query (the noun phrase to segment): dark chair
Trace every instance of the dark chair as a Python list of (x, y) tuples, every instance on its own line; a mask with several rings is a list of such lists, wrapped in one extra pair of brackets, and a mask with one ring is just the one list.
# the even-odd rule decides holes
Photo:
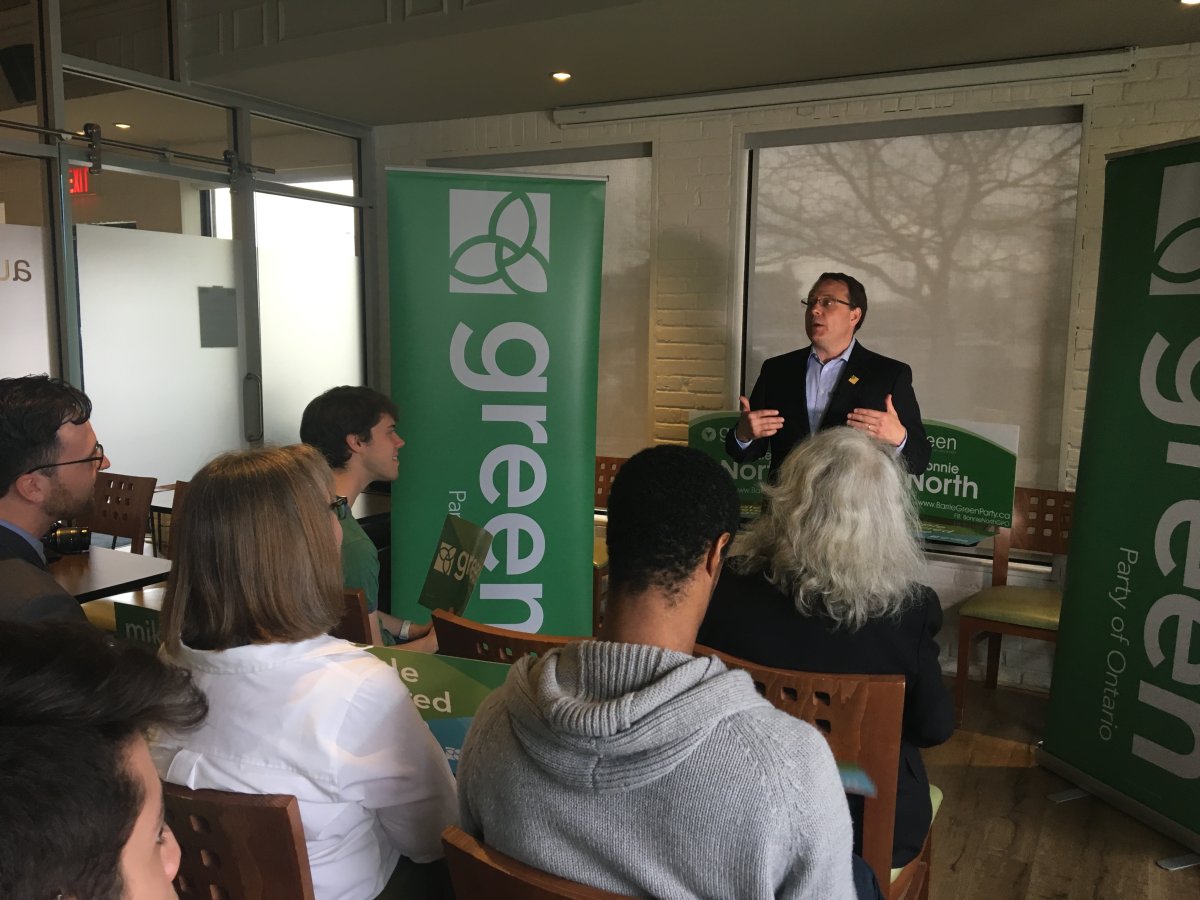
[(90, 514), (80, 518), (79, 524), (89, 527), (93, 532), (113, 536), (113, 547), (117, 537), (129, 538), (131, 542), (131, 552), (143, 553), (156, 479), (152, 477), (129, 476), (103, 471), (97, 475), (94, 491), (94, 508)]
[(383, 643), (378, 617), (368, 612), (367, 603), (364, 592), (357, 588), (343, 590), (344, 610), (341, 620), (330, 632), (332, 636), (350, 641), (355, 643), (382, 647)]
[(621, 895), (573, 882), (532, 867), (494, 850), (455, 826), (451, 826), (442, 834), (442, 841), (456, 897), (495, 900), (628, 900), (628, 895)]
[(931, 839), (928, 833), (919, 856), (901, 869), (892, 870), (891, 863), (903, 714), (905, 680), (903, 676), (811, 673), (763, 666), (698, 645), (696, 655), (717, 655), (727, 666), (748, 671), (758, 690), (772, 705), (817, 727), (827, 740), (837, 762), (854, 764), (863, 770), (875, 785), (875, 797), (864, 797), (862, 856), (877, 876), (885, 900), (927, 897), (931, 855)]
[(528, 653), (540, 654), (573, 641), (585, 640), (585, 637), (552, 636), (515, 631), (477, 623), (442, 610), (434, 610), (432, 614), (433, 627), (437, 636), (440, 655), (496, 662), (511, 663)]
[(181, 900), (314, 900), (314, 891), (297, 799), (289, 795), (254, 795), (212, 790), (194, 790), (174, 784), (163, 783), (166, 818), (182, 850), (180, 868), (174, 884)]
[(1074, 492), (1017, 487), (1015, 491), (1012, 528), (999, 528), (994, 541), (992, 569), (992, 586), (969, 596), (959, 608), (958, 660), (955, 687), (956, 721), (961, 726), (964, 711), (972, 642), (984, 636), (989, 640), (985, 681), (987, 688), (995, 688), (999, 669), (1002, 635), (1006, 634), (1056, 643), (1063, 594), (1056, 589), (1014, 586), (1007, 585), (1010, 547), (1052, 554), (1066, 554), (1073, 513)]

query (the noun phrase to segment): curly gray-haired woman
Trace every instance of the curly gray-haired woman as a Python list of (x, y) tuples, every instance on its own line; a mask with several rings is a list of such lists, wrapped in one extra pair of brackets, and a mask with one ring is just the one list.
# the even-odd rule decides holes
[[(941, 677), (935, 636), (942, 625), (942, 611), (935, 591), (921, 584), (924, 562), (918, 538), (918, 521), (905, 469), (893, 450), (848, 427), (822, 431), (796, 448), (781, 467), (776, 484), (764, 487), (770, 503), (760, 518), (736, 539), (698, 637), (699, 643), (760, 664), (803, 671), (905, 675), (906, 687), (892, 865), (900, 867), (918, 854), (931, 820), (929, 786), (919, 749), (945, 742), (953, 731), (952, 703)], [(861, 804), (851, 804), (857, 842), (861, 843)]]

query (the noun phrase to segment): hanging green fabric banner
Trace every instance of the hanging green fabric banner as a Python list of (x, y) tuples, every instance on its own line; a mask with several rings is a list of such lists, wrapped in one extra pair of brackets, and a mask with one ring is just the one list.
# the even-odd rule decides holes
[(1200, 847), (1200, 398), (1200, 142), (1139, 151), (1108, 161), (1097, 307), (1070, 554), (1042, 761), (1193, 848)]
[(603, 181), (423, 170), (391, 170), (387, 172), (392, 395), (401, 410), (398, 431), (406, 442), (392, 501), (392, 612), (424, 622), (429, 615), (417, 602), (447, 514), (460, 515), (495, 535), (466, 617), (531, 633), (590, 634), (598, 332), (604, 205)]

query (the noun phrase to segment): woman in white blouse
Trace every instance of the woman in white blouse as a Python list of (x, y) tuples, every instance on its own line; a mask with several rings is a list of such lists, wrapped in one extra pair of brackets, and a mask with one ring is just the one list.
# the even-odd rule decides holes
[(396, 895), (418, 865), (442, 858), (440, 832), (458, 819), (455, 787), (446, 759), (413, 705), (408, 690), (388, 665), (348, 643), (326, 635), (342, 614), (339, 516), (345, 515), (345, 501), (335, 497), (331, 472), (319, 452), (305, 445), (227, 453), (205, 466), (195, 477), (173, 535), (178, 547), (162, 613), (163, 652), (190, 671), (209, 699), (210, 715), (201, 729), (185, 735), (158, 734), (152, 753), (163, 780), (193, 788), (294, 795), (298, 800), (317, 900), (365, 900)]

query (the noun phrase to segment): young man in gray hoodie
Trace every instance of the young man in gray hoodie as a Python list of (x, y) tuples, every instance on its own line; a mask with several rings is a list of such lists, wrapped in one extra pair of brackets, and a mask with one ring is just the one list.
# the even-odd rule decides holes
[(716, 462), (694, 450), (664, 445), (639, 452), (620, 469), (611, 492), (607, 536), (610, 565), (610, 597), (601, 637), (515, 663), (505, 684), (483, 704), (467, 737), (458, 770), (462, 827), (499, 851), (559, 876), (619, 893), (662, 898), (814, 898), (838, 900), (855, 896), (851, 859), (852, 831), (845, 796), (829, 746), (815, 728), (778, 710), (759, 696), (746, 672), (728, 670), (716, 657), (693, 657), (695, 639), (738, 521), (739, 501), (731, 481)]

